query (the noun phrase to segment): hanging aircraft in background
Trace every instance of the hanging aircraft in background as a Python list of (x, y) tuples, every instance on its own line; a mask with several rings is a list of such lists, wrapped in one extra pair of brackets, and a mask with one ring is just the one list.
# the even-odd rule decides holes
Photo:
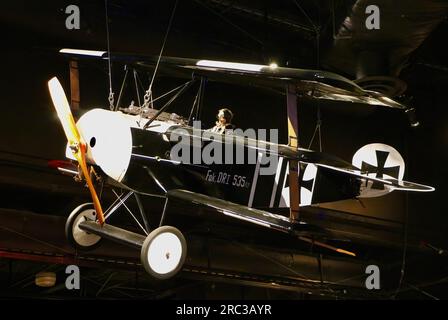
[[(338, 247), (331, 241), (337, 237), (329, 231), (300, 219), (300, 211), (313, 204), (354, 198), (379, 196), (395, 191), (430, 192), (434, 187), (403, 181), (405, 166), (402, 156), (392, 147), (382, 144), (370, 144), (357, 151), (350, 163), (331, 155), (301, 148), (297, 144), (297, 98), (305, 96), (315, 99), (331, 100), (392, 108), (407, 111), (405, 106), (379, 93), (364, 90), (348, 79), (329, 72), (217, 61), (161, 57), (159, 71), (190, 79), (187, 83), (179, 88), (170, 101), (159, 109), (151, 108), (152, 104), (122, 108), (117, 104), (111, 110), (93, 109), (83, 114), (76, 123), (62, 87), (56, 77), (47, 82), (55, 108), (68, 140), (66, 156), (73, 161), (73, 165), (59, 166), (59, 170), (71, 173), (80, 180), (85, 180), (92, 196), (92, 203), (82, 204), (71, 213), (66, 224), (66, 237), (75, 247), (88, 250), (96, 247), (105, 238), (137, 248), (141, 251), (141, 261), (146, 271), (155, 278), (164, 279), (172, 277), (181, 269), (186, 257), (187, 244), (181, 230), (165, 224), (171, 201), (181, 201), (190, 207), (205, 207), (222, 217), (239, 220), (289, 234), (298, 239), (350, 256), (357, 254)], [(171, 102), (204, 77), (211, 80), (251, 85), (277, 90), (286, 96), (289, 130), (289, 145), (284, 145), (231, 133), (223, 135), (202, 130), (191, 126), (192, 109), (189, 118), (165, 112)], [(213, 145), (223, 149), (223, 160), (230, 150), (243, 150), (244, 154), (255, 154), (254, 161), (241, 163), (209, 163), (203, 159), (199, 161), (181, 161), (173, 155), (173, 148), (179, 148), (191, 154), (209, 152)], [(135, 220), (143, 232), (139, 234), (107, 223), (109, 218), (120, 207), (127, 209), (125, 202), (132, 195), (136, 195), (142, 221)], [(126, 55), (107, 56), (107, 52), (69, 49), (62, 49), (62, 53), (75, 57), (113, 58), (138, 68), (149, 69), (154, 68), (155, 61), (145, 57), (130, 57)], [(166, 200), (157, 228), (150, 227), (139, 198), (143, 196)], [(107, 211), (103, 211), (95, 186), (101, 183), (126, 190)], [(290, 217), (274, 213), (270, 209), (290, 207)], [(275, 164), (269, 174), (261, 173), (266, 167), (268, 157)]]

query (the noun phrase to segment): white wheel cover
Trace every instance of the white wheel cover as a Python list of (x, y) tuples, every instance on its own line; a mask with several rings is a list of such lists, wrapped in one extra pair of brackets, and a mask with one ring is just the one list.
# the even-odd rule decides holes
[(161, 274), (166, 274), (176, 269), (180, 262), (182, 255), (182, 244), (179, 238), (174, 234), (170, 232), (166, 232), (158, 235), (154, 238), (149, 247), (147, 253), (147, 257), (150, 268), (156, 273)]
[(101, 240), (101, 237), (94, 234), (90, 234), (79, 228), (79, 224), (84, 221), (88, 220), (95, 221), (96, 217), (96, 213), (94, 209), (89, 209), (80, 213), (76, 218), (73, 224), (72, 231), (73, 237), (76, 243), (81, 246), (88, 247), (94, 245)]

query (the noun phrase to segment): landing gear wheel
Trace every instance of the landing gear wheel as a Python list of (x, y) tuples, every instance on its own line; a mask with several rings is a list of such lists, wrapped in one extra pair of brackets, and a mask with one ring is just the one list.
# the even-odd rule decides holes
[(79, 228), (79, 224), (84, 221), (88, 220), (95, 221), (96, 219), (96, 212), (92, 203), (86, 203), (79, 206), (72, 211), (68, 218), (66, 222), (65, 229), (65, 234), (68, 241), (72, 246), (78, 249), (87, 251), (97, 248), (100, 244), (102, 238), (94, 234), (89, 233)]
[(171, 278), (180, 271), (185, 261), (187, 249), (186, 241), (183, 235), (177, 228), (170, 226), (163, 226), (154, 230), (146, 237), (141, 250), (141, 261), (146, 271), (153, 277), (161, 280)]

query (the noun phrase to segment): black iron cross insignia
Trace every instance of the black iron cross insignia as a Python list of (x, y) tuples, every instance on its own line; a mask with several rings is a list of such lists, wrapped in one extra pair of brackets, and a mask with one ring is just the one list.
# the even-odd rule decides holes
[[(302, 187), (310, 191), (311, 193), (315, 178), (308, 180), (303, 180), (303, 175), (304, 177), (305, 170), (308, 165), (308, 164), (302, 168), (300, 168), (299, 178), (300, 184), (299, 186), (302, 188)], [(288, 173), (287, 172), (286, 177), (285, 188), (289, 187), (289, 170)]]
[[(376, 173), (376, 178), (382, 179), (384, 174), (398, 179), (400, 167), (401, 166), (385, 167), (385, 163), (390, 153), (385, 151), (376, 150), (376, 155), (378, 167), (370, 164), (363, 161), (361, 167), (362, 172), (372, 173)], [(374, 182), (371, 188), (374, 189), (380, 189), (380, 190), (384, 189), (384, 185), (378, 182)]]

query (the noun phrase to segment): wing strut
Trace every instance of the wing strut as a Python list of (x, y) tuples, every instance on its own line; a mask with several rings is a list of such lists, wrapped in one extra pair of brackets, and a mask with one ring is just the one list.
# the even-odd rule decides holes
[[(295, 148), (299, 148), (298, 135), (298, 109), (296, 89), (295, 85), (289, 84), (286, 89), (287, 106), (288, 124), (288, 145)], [(290, 220), (298, 220), (299, 216), (300, 195), (299, 176), (299, 168), (298, 161), (291, 159), (289, 162), (289, 176)]]
[(72, 111), (79, 111), (80, 105), (80, 95), (79, 74), (78, 61), (76, 60), (70, 60), (69, 64), (70, 70), (70, 93), (71, 102), (70, 106)]

